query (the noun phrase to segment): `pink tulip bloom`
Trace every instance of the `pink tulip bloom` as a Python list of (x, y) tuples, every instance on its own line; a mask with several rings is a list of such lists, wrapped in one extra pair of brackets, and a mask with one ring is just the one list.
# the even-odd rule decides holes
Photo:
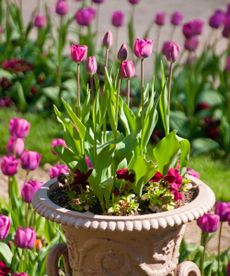
[(217, 203), (216, 201), (215, 210), (215, 214), (220, 216), (220, 221), (222, 221), (223, 222), (228, 220), (228, 216), (230, 215), (230, 202), (224, 202), (218, 201)]
[(112, 18), (112, 24), (113, 26), (119, 28), (117, 27), (122, 27), (124, 23), (124, 13), (121, 11), (115, 11), (114, 13), (113, 11)]
[(30, 123), (24, 119), (18, 118), (13, 118), (10, 120), (9, 127), (9, 131), (12, 137), (23, 138), (27, 136), (29, 132), (30, 128)]
[(31, 227), (24, 228), (20, 227), (18, 227), (17, 231), (16, 229), (15, 240), (16, 246), (20, 248), (32, 249), (34, 247), (36, 239), (36, 234), (35, 230)]
[(97, 70), (97, 62), (95, 57), (93, 56), (92, 56), (88, 58), (86, 62), (86, 69), (89, 74), (92, 75), (96, 74)]
[(219, 220), (220, 222), (219, 216), (214, 214), (208, 214), (210, 213), (203, 215), (202, 217), (198, 218), (197, 223), (199, 227), (200, 227), (203, 232), (209, 233), (216, 232), (219, 226)]
[(152, 53), (153, 49), (153, 41), (149, 39), (138, 39), (138, 37), (135, 41), (134, 46), (134, 54), (139, 58), (145, 58), (149, 57)]
[(181, 12), (178, 11), (174, 12), (171, 16), (171, 23), (173, 26), (177, 26), (181, 25), (181, 24), (183, 20), (183, 14)]
[(1, 162), (1, 169), (3, 174), (7, 176), (12, 176), (16, 174), (18, 170), (19, 160), (18, 160), (13, 156), (3, 156)]
[(69, 174), (70, 171), (68, 167), (64, 164), (57, 164), (55, 165), (49, 169), (49, 175), (51, 179), (57, 177), (62, 174)]
[(132, 60), (126, 60), (121, 63), (120, 70), (120, 74), (121, 78), (128, 79), (133, 78), (135, 75), (135, 68), (134, 64)]
[(199, 45), (199, 41), (197, 37), (195, 35), (194, 37), (190, 37), (192, 38), (185, 39), (184, 46), (185, 49), (190, 52), (195, 52), (197, 49)]
[(25, 181), (21, 191), (22, 200), (23, 199), (25, 203), (31, 203), (34, 195), (39, 189), (43, 184), (43, 183), (36, 180), (30, 180), (26, 182)]
[(154, 21), (158, 26), (162, 26), (165, 25), (166, 14), (163, 12), (160, 12), (156, 13)]
[(80, 63), (86, 60), (87, 56), (88, 48), (86, 45), (81, 45), (73, 44), (71, 47), (71, 56), (72, 60), (78, 63)]
[(219, 10), (217, 10), (213, 13), (209, 19), (209, 26), (214, 29), (218, 29), (219, 28), (224, 24), (225, 18), (225, 13), (221, 10), (217, 9)]
[(78, 24), (82, 26), (89, 26), (95, 18), (96, 16), (96, 10), (94, 8), (90, 7), (83, 7), (85, 8), (81, 8), (76, 12), (75, 17), (75, 19)]
[(37, 15), (36, 17), (35, 15), (34, 22), (34, 27), (41, 28), (45, 28), (47, 23), (46, 21), (46, 17), (42, 15)]
[(0, 215), (0, 240), (5, 240), (7, 237), (9, 233), (10, 227), (10, 218), (4, 215)]
[(54, 138), (51, 144), (51, 152), (55, 155), (57, 155), (55, 151), (55, 148), (60, 146), (61, 147), (67, 147), (67, 146), (64, 140), (60, 138), (56, 138), (55, 140)]
[(162, 53), (165, 55), (166, 59), (170, 62), (175, 62), (177, 59), (179, 55), (180, 51), (180, 49), (178, 45), (174, 42), (170, 41), (166, 41), (163, 45), (162, 49)]
[(24, 151), (21, 157), (21, 165), (24, 170), (34, 170), (38, 168), (41, 160), (41, 155), (37, 152), (33, 151), (29, 151), (28, 150)]
[(10, 137), (10, 139), (8, 141), (7, 146), (7, 150), (8, 154), (19, 156), (21, 156), (24, 150), (24, 140), (21, 138)]
[(127, 59), (128, 53), (128, 49), (126, 45), (127, 44), (122, 44), (117, 54), (117, 56), (118, 60), (123, 61)]
[(106, 48), (111, 48), (113, 43), (113, 36), (111, 32), (109, 31), (110, 32), (106, 32), (103, 38), (103, 46), (108, 47)]
[(68, 2), (64, 0), (57, 0), (56, 5), (56, 13), (61, 16), (62, 16), (66, 15), (69, 11), (69, 9)]

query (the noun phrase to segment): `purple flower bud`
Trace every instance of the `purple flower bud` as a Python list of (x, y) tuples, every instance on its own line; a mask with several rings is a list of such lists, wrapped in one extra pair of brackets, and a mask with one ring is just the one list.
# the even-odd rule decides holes
[(175, 26), (177, 26), (181, 25), (181, 24), (183, 20), (183, 14), (178, 11), (174, 12), (171, 16), (171, 24)]
[(90, 7), (83, 7), (85, 8), (81, 8), (76, 12), (75, 17), (77, 23), (82, 26), (89, 26), (94, 19), (96, 15), (96, 10), (94, 8)]
[(57, 177), (62, 174), (69, 174), (70, 171), (68, 167), (64, 164), (57, 164), (55, 165), (49, 169), (49, 175), (51, 179)]
[(156, 13), (154, 21), (156, 25), (157, 24), (158, 26), (162, 26), (165, 25), (166, 14), (163, 12), (160, 12)]
[(230, 72), (230, 56), (228, 56), (226, 62), (225, 71)]
[(124, 13), (121, 11), (115, 11), (114, 13), (113, 11), (112, 18), (112, 25), (115, 27), (119, 27), (123, 26), (124, 22)]
[(88, 58), (86, 62), (86, 69), (89, 74), (92, 75), (96, 74), (97, 70), (97, 62), (95, 57), (93, 56), (92, 56)]
[(105, 0), (93, 0), (93, 3), (97, 4), (101, 4), (105, 2)]
[(209, 233), (216, 232), (219, 226), (219, 216), (214, 214), (208, 214), (210, 213), (203, 215), (202, 217), (198, 218), (197, 223), (199, 227), (200, 227), (203, 232)]
[(34, 170), (38, 168), (41, 160), (41, 156), (38, 152), (32, 151), (24, 151), (21, 157), (21, 165), (24, 170)]
[(81, 45), (73, 44), (71, 47), (71, 56), (72, 60), (78, 63), (80, 63), (86, 60), (87, 56), (88, 48), (86, 45)]
[(103, 46), (108, 47), (106, 48), (111, 48), (113, 43), (113, 36), (111, 32), (109, 31), (110, 32), (106, 32), (103, 38)]
[(46, 17), (42, 15), (37, 15), (36, 17), (35, 15), (34, 22), (34, 27), (41, 28), (45, 28), (46, 26)]
[(195, 52), (197, 49), (199, 45), (199, 41), (197, 37), (195, 36), (190, 38), (189, 38), (185, 40), (184, 44), (184, 48), (188, 51), (191, 52)]
[(140, 0), (129, 0), (129, 3), (133, 5), (139, 4)]
[(24, 182), (24, 184), (21, 190), (21, 195), (23, 200), (27, 203), (31, 203), (32, 199), (34, 195), (37, 191), (37, 190), (44, 184), (36, 180), (30, 180), (26, 182)]
[(216, 202), (215, 209), (215, 214), (220, 216), (220, 221), (223, 221), (221, 222), (227, 221), (228, 217), (228, 216), (230, 213), (230, 202), (222, 202), (218, 201), (220, 202)]
[(25, 137), (28, 135), (30, 128), (30, 123), (24, 119), (18, 118), (13, 118), (10, 120), (9, 127), (9, 131), (12, 137), (24, 138)]
[(51, 144), (51, 152), (55, 155), (57, 155), (55, 151), (55, 148), (60, 146), (61, 147), (67, 147), (67, 146), (64, 140), (60, 138), (56, 138), (55, 140), (54, 138)]
[(117, 54), (117, 56), (118, 60), (123, 61), (127, 59), (128, 53), (128, 49), (126, 45), (127, 44), (122, 44)]
[(32, 249), (34, 247), (36, 239), (36, 234), (35, 230), (31, 227), (26, 228), (18, 227), (17, 231), (16, 229), (15, 240), (16, 246), (20, 248)]
[(153, 41), (149, 39), (138, 39), (138, 37), (135, 41), (134, 46), (134, 54), (139, 58), (145, 58), (149, 57), (152, 53), (153, 49)]
[(223, 25), (225, 18), (225, 13), (221, 10), (216, 10), (213, 14), (209, 19), (209, 26), (212, 28), (217, 29)]
[(19, 156), (23, 153), (24, 149), (24, 140), (21, 138), (10, 137), (10, 139), (8, 141), (7, 146), (7, 150), (8, 154)]
[(0, 240), (5, 240), (9, 233), (10, 227), (10, 218), (4, 215), (0, 215)]
[(169, 62), (175, 62), (179, 55), (180, 51), (180, 50), (179, 46), (175, 43), (171, 41), (167, 41), (163, 44), (162, 51), (162, 52), (165, 56)]
[(132, 60), (126, 60), (121, 63), (120, 70), (120, 74), (121, 78), (128, 79), (133, 78), (135, 75), (135, 68), (134, 64)]
[(67, 14), (69, 10), (69, 8), (68, 4), (66, 0), (57, 0), (56, 5), (56, 13), (61, 16), (63, 16)]
[(18, 160), (13, 156), (3, 156), (1, 162), (1, 169), (3, 174), (7, 176), (12, 176), (16, 174), (18, 170), (19, 160)]

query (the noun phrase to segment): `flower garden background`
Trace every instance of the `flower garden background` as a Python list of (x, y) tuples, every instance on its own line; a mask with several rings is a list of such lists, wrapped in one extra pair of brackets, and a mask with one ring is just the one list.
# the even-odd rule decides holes
[[(153, 54), (148, 54), (145, 63), (145, 81), (155, 79), (155, 89), (159, 90), (162, 83), (162, 70), (169, 76), (169, 63), (173, 61), (170, 122), (171, 128), (177, 130), (178, 134), (191, 142), (191, 157), (187, 172), (205, 181), (215, 192), (217, 202), (213, 211), (198, 219), (198, 226), (192, 224), (188, 226), (187, 235), (181, 247), (180, 261), (189, 260), (197, 263), (204, 275), (230, 275), (230, 233), (229, 229), (230, 219), (230, 49), (230, 4), (226, 1), (210, 1), (210, 7), (204, 0), (200, 5), (201, 15), (197, 15), (194, 3), (186, 3), (182, 11), (177, 0), (171, 4), (164, 2), (160, 4), (145, 0), (138, 1), (132, 0), (112, 1), (89, 1), (59, 0), (55, 2), (40, 0), (32, 3), (22, 0), (0, 0), (0, 127), (0, 152), (1, 156), (0, 189), (0, 275), (46, 275), (45, 261), (48, 252), (53, 245), (65, 239), (58, 225), (47, 221), (34, 213), (31, 204), (34, 193), (50, 178), (69, 173), (69, 169), (58, 156), (55, 149), (66, 147), (64, 134), (56, 119), (53, 106), (64, 112), (62, 98), (69, 103), (77, 103), (77, 65), (79, 56), (69, 53), (72, 44), (88, 45), (88, 57), (92, 56), (96, 59), (87, 59), (82, 57), (80, 70), (81, 86), (81, 97), (85, 98), (87, 87), (92, 85), (92, 76), (96, 74), (100, 82), (103, 83), (104, 62), (108, 62), (107, 66), (112, 68), (112, 60), (116, 60), (118, 64), (128, 59), (134, 62), (122, 67), (121, 95), (125, 98), (130, 91), (130, 106), (135, 109), (142, 100), (142, 89), (140, 65), (137, 52), (133, 48), (136, 38), (147, 38), (153, 41)], [(162, 139), (166, 123), (159, 121), (151, 135), (152, 147)], [(127, 87), (126, 79), (130, 80), (130, 90)], [(171, 47), (172, 40), (178, 47)], [(64, 265), (60, 261), (60, 273)], [(195, 232), (195, 237), (191, 239), (191, 233)]]

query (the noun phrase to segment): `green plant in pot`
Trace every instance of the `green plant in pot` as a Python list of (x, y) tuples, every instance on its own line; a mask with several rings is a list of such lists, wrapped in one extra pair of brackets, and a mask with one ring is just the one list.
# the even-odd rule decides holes
[[(169, 76), (165, 79), (162, 65), (162, 78), (161, 91), (154, 91), (154, 82), (145, 86), (144, 79), (144, 60), (152, 54), (153, 42), (147, 39), (136, 39), (134, 46), (134, 53), (141, 61), (141, 100), (139, 108), (130, 108), (130, 79), (136, 74), (133, 62), (126, 59), (127, 55), (125, 47), (121, 48), (118, 54), (118, 61), (109, 67), (109, 56), (112, 35), (109, 31), (105, 36), (103, 42), (105, 49), (104, 83), (102, 84), (96, 76), (97, 66), (95, 57), (89, 57), (86, 62), (90, 84), (84, 94), (81, 90), (80, 74), (81, 64), (87, 58), (87, 46), (75, 45), (71, 46), (71, 57), (77, 64), (77, 103), (62, 102), (67, 113), (61, 113), (55, 106), (55, 112), (58, 120), (64, 128), (66, 147), (55, 148), (57, 152), (72, 172), (68, 175), (59, 175), (58, 179), (52, 179), (40, 189), (33, 200), (33, 205), (36, 211), (47, 218), (61, 224), (67, 240), (67, 245), (57, 245), (50, 254), (47, 265), (49, 275), (58, 275), (58, 267), (54, 264), (62, 253), (66, 258), (66, 271), (74, 275), (166, 275), (173, 273), (180, 275), (187, 275), (192, 272), (199, 276), (199, 270), (193, 263), (188, 262), (178, 265), (179, 246), (185, 229), (186, 222), (196, 219), (210, 209), (214, 203), (214, 196), (211, 190), (199, 180), (185, 175), (190, 147), (189, 141), (178, 136), (175, 130), (170, 132), (169, 120), (171, 84), (173, 65), (179, 54), (179, 48), (173, 41), (165, 44), (163, 51), (169, 63)], [(153, 149), (147, 146), (158, 119), (161, 119), (165, 130), (165, 136)], [(126, 97), (121, 97), (121, 81), (127, 81)]]

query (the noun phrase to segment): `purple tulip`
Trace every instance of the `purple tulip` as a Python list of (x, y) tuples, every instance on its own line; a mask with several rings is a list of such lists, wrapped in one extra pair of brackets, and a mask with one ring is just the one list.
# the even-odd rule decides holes
[(226, 62), (225, 71), (230, 72), (230, 56), (228, 56)]
[(24, 170), (34, 170), (38, 168), (41, 160), (41, 156), (38, 152), (32, 151), (24, 151), (21, 157), (21, 165)]
[(112, 47), (113, 41), (113, 36), (111, 32), (109, 31), (110, 32), (106, 32), (103, 38), (103, 46), (107, 47), (108, 49)]
[(160, 12), (156, 13), (154, 21), (158, 26), (162, 26), (165, 25), (166, 14), (163, 12)]
[(22, 273), (14, 273), (13, 276), (27, 276), (29, 275), (25, 272), (20, 272)]
[(187, 168), (186, 172), (188, 172), (186, 173), (198, 179), (200, 179), (200, 174), (196, 171), (191, 168)]
[(68, 4), (66, 0), (57, 0), (56, 5), (56, 13), (61, 16), (63, 16), (67, 14), (69, 10), (69, 8)]
[(26, 182), (25, 181), (21, 191), (21, 195), (23, 200), (27, 203), (31, 203), (33, 197), (36, 192), (36, 191), (44, 184), (40, 182), (35, 180), (30, 180)]
[(224, 28), (222, 32), (222, 35), (226, 38), (230, 38), (230, 15), (228, 15), (225, 17), (224, 24)]
[(200, 227), (203, 232), (209, 233), (216, 232), (219, 226), (219, 216), (214, 214), (208, 214), (210, 213), (203, 215), (202, 217), (198, 218), (197, 223), (199, 227)]
[(64, 164), (57, 164), (55, 165), (49, 169), (49, 175), (51, 179), (57, 177), (62, 174), (69, 174), (70, 171), (68, 167)]
[(133, 5), (139, 4), (140, 0), (129, 0), (129, 3)]
[(199, 35), (202, 34), (204, 25), (204, 21), (199, 19), (197, 19), (193, 21), (194, 27), (194, 31), (195, 35)]
[(217, 29), (223, 25), (224, 23), (225, 17), (225, 13), (221, 10), (217, 9), (209, 19), (209, 26), (212, 28)]
[(88, 73), (92, 76), (92, 75), (96, 74), (97, 70), (97, 62), (95, 57), (93, 56), (92, 56), (88, 58), (86, 62), (86, 69)]
[(87, 56), (88, 48), (86, 45), (81, 45), (73, 44), (71, 47), (71, 56), (72, 60), (78, 63), (80, 63), (86, 60)]
[(230, 202), (222, 202), (218, 201), (217, 203), (216, 201), (215, 210), (215, 214), (220, 216), (220, 221), (224, 222), (225, 220), (226, 222), (230, 213)]
[(105, 0), (93, 0), (93, 3), (97, 4), (101, 4), (105, 2)]
[(126, 45), (127, 44), (122, 44), (117, 54), (117, 56), (118, 60), (123, 61), (127, 59), (128, 53), (128, 49)]
[(170, 62), (174, 62), (176, 61), (178, 57), (180, 52), (180, 48), (179, 47), (175, 42), (171, 41), (167, 41), (163, 44), (162, 51), (163, 55), (165, 55), (166, 59)]
[(0, 240), (5, 240), (9, 233), (10, 227), (10, 218), (4, 215), (0, 215)]
[(132, 60), (126, 60), (121, 63), (120, 70), (120, 74), (121, 78), (128, 79), (133, 78), (135, 75), (135, 68), (134, 64)]
[(174, 12), (171, 16), (171, 24), (175, 26), (177, 26), (181, 25), (181, 24), (183, 20), (183, 14), (181, 12), (178, 11)]
[(47, 23), (46, 21), (46, 17), (42, 15), (37, 15), (36, 17), (35, 15), (34, 22), (34, 27), (39, 28), (45, 28)]
[(153, 49), (153, 41), (149, 39), (138, 39), (138, 37), (135, 41), (134, 46), (134, 54), (139, 58), (145, 58), (149, 57), (152, 53)]
[(124, 23), (124, 13), (121, 11), (115, 11), (114, 13), (113, 11), (112, 18), (112, 25), (115, 27), (122, 27)]
[(64, 140), (60, 138), (56, 138), (55, 140), (54, 138), (51, 144), (51, 152), (55, 155), (56, 155), (55, 148), (60, 146), (61, 147), (67, 147), (67, 146)]
[(81, 26), (89, 26), (94, 19), (96, 15), (96, 10), (94, 8), (90, 7), (83, 7), (85, 8), (81, 8), (76, 12), (75, 17), (76, 22)]
[(191, 52), (195, 52), (197, 49), (199, 45), (199, 41), (197, 37), (195, 36), (190, 38), (189, 38), (185, 40), (184, 44), (184, 48), (188, 51)]
[(10, 120), (9, 127), (9, 131), (12, 137), (24, 138), (25, 137), (28, 135), (30, 128), (30, 123), (24, 119), (18, 118), (13, 118)]
[(7, 176), (12, 176), (16, 174), (18, 170), (19, 160), (18, 160), (13, 156), (3, 156), (1, 162), (1, 169), (3, 174)]
[(24, 148), (24, 140), (22, 138), (18, 138), (10, 137), (10, 139), (8, 141), (7, 146), (7, 150), (8, 154), (16, 155), (17, 156), (21, 156), (22, 152), (23, 154)]
[(204, 22), (202, 20), (196, 19), (198, 20), (193, 20), (188, 22), (183, 25), (183, 32), (184, 36), (188, 39), (194, 36), (201, 34), (203, 30)]
[(36, 239), (36, 234), (35, 230), (31, 227), (26, 228), (18, 227), (17, 231), (16, 229), (15, 240), (16, 246), (20, 248), (31, 249), (34, 247)]

